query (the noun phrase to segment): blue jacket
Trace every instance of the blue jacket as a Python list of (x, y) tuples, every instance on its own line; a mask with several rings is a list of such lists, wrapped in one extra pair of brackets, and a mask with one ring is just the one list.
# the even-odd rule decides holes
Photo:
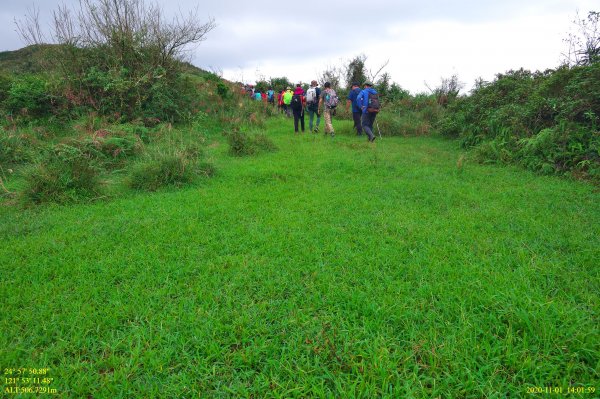
[(368, 95), (371, 94), (377, 94), (377, 91), (371, 87), (364, 89), (358, 94), (356, 101), (357, 106), (362, 109), (363, 114), (367, 113), (368, 101)]
[(361, 91), (361, 89), (357, 87), (357, 88), (351, 90), (346, 98), (351, 101), (352, 107), (352, 112), (354, 113), (358, 113), (362, 112), (362, 111), (358, 105), (357, 106), (356, 99), (357, 97)]

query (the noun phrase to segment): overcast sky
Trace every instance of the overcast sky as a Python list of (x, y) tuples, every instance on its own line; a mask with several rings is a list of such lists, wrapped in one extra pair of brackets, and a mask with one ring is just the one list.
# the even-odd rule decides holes
[[(476, 79), (492, 80), (495, 74), (522, 67), (530, 70), (553, 68), (557, 66), (566, 47), (563, 40), (572, 28), (577, 10), (583, 18), (591, 10), (600, 11), (598, 0), (468, 0), (446, 1), (425, 0), (367, 1), (346, 0), (338, 1), (287, 1), (245, 0), (177, 1), (157, 0), (168, 14), (199, 7), (199, 16), (204, 19), (214, 17), (218, 25), (199, 46), (190, 53), (192, 63), (205, 69), (219, 71), (230, 80), (253, 82), (258, 76), (271, 77), (286, 76), (292, 80), (306, 82), (315, 78), (328, 66), (339, 65), (359, 54), (367, 55), (367, 68), (375, 70), (389, 59), (386, 69), (393, 81), (414, 93), (424, 91), (439, 84), (441, 78), (457, 74), (468, 90)], [(0, 51), (17, 49), (25, 46), (15, 31), (14, 19), (22, 19), (34, 3), (40, 10), (43, 26), (48, 26), (50, 13), (60, 4), (78, 4), (77, 0), (0, 0)]]

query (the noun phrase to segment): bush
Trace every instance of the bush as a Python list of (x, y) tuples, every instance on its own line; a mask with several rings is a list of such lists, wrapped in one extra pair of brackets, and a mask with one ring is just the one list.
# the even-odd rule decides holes
[(582, 126), (575, 124), (561, 123), (555, 127), (544, 129), (534, 136), (522, 139), (519, 143), (521, 147), (517, 153), (519, 161), (527, 168), (545, 174), (560, 174), (571, 170), (581, 172), (585, 174), (589, 173), (594, 174), (594, 170), (600, 166), (600, 134), (594, 133)]
[(176, 122), (180, 122), (189, 121), (193, 113), (193, 107), (198, 102), (199, 94), (195, 85), (191, 77), (184, 75), (180, 75), (169, 79), (162, 79), (158, 80), (151, 85), (148, 90), (148, 96), (141, 105), (141, 110), (137, 110), (134, 115), (141, 114), (147, 120), (153, 118), (163, 121)]
[(198, 158), (198, 151), (193, 148), (184, 148), (164, 152), (160, 152), (150, 155), (144, 160), (134, 165), (129, 174), (127, 181), (128, 186), (137, 190), (150, 191), (154, 191), (166, 186), (180, 186), (191, 182), (198, 176), (211, 177), (215, 172), (214, 166), (207, 162), (199, 162)]
[(128, 160), (143, 153), (143, 145), (140, 138), (136, 135), (119, 132), (114, 132), (104, 129), (100, 129), (94, 133), (93, 137), (87, 137), (83, 139), (70, 139), (65, 141), (65, 144), (79, 150), (84, 157), (88, 158), (94, 161), (96, 165), (110, 169), (123, 166)]
[(7, 75), (1, 72), (0, 73), (0, 105), (7, 99), (8, 95), (8, 93), (12, 84), (12, 79)]
[(92, 158), (83, 153), (79, 148), (64, 144), (59, 144), (49, 152), (44, 160), (25, 172), (25, 186), (21, 194), (22, 201), (26, 204), (37, 204), (49, 202), (62, 203), (78, 202), (98, 197), (100, 189), (99, 169)]
[(277, 150), (278, 149), (277, 147), (269, 137), (264, 134), (260, 133), (261, 134), (255, 134), (254, 137), (254, 144), (259, 151), (266, 152), (273, 152)]
[(381, 112), (376, 119), (377, 124), (374, 127), (374, 132), (377, 136), (378, 132), (377, 129), (380, 129), (382, 135), (393, 136), (409, 136), (426, 135), (430, 133), (431, 125), (416, 113), (410, 111), (402, 115), (400, 110), (400, 113)]
[(476, 157), (484, 162), (516, 162), (527, 168), (543, 174), (563, 174), (569, 171), (579, 176), (586, 176), (596, 180), (596, 171), (600, 169), (600, 155), (598, 151), (600, 120), (600, 62), (589, 66), (563, 67), (553, 70), (532, 73), (526, 70), (510, 71), (505, 74), (499, 74), (493, 82), (479, 84), (470, 96), (460, 98), (448, 107), (444, 116), (437, 125), (441, 133), (448, 137), (458, 137), (464, 147), (476, 147)]
[(115, 136), (95, 139), (91, 144), (95, 146), (98, 150), (106, 159), (116, 161), (122, 160), (129, 157), (140, 154), (142, 150), (140, 139), (136, 136), (127, 135), (129, 136)]
[(172, 154), (163, 154), (163, 155), (155, 157), (134, 165), (130, 173), (128, 185), (132, 188), (139, 190), (150, 191), (155, 191), (163, 186), (172, 185), (178, 185), (191, 182), (192, 178), (188, 165), (188, 161), (183, 157)]
[(3, 104), (8, 112), (15, 114), (22, 114), (37, 117), (47, 115), (51, 109), (50, 95), (47, 89), (47, 84), (46, 80), (39, 76), (33, 75), (24, 75), (15, 79), (11, 84)]
[(277, 148), (270, 138), (263, 134), (250, 135), (246, 133), (238, 131), (233, 131), (227, 135), (228, 144), (230, 148), (229, 153), (234, 156), (247, 156), (254, 155), (260, 152), (272, 152), (277, 150)]
[(0, 132), (0, 164), (10, 164), (33, 162), (38, 154), (37, 145), (38, 147), (37, 140), (30, 135), (24, 134), (18, 134), (7, 132)]

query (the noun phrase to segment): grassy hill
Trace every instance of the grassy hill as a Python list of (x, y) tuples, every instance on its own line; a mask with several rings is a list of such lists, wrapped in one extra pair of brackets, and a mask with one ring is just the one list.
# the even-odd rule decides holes
[[(274, 118), (262, 130), (277, 143), (280, 151), (255, 157), (232, 158), (222, 135), (208, 134), (207, 156), (219, 171), (214, 178), (184, 190), (132, 195), (109, 202), (22, 210), (0, 206), (0, 297), (5, 309), (0, 315), (0, 365), (45, 368), (53, 381), (48, 384), (59, 396), (106, 398), (151, 397), (431, 397), (464, 398), (525, 397), (533, 387), (599, 389), (599, 320), (600, 196), (589, 184), (542, 176), (514, 168), (464, 163), (454, 143), (433, 138), (384, 138), (371, 145), (352, 136), (293, 135), (290, 119)], [(349, 129), (350, 122), (336, 121), (338, 130)]]
[[(25, 73), (38, 73), (44, 71), (44, 68), (50, 64), (47, 61), (47, 52), (57, 45), (31, 45), (14, 51), (4, 51), (0, 52), (0, 72), (16, 74)], [(188, 73), (201, 74), (205, 74), (208, 72), (188, 62), (183, 62), (183, 70)]]
[(15, 51), (6, 51), (0, 52), (0, 72), (11, 73), (35, 73), (40, 72), (44, 69), (40, 64), (40, 60), (45, 56), (45, 52), (53, 46), (51, 45), (31, 45)]

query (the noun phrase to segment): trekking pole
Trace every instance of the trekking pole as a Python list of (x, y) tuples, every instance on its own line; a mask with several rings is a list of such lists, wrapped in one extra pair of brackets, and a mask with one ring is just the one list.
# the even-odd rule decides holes
[(377, 127), (380, 138), (382, 138), (381, 132), (378, 124), (377, 119), (375, 122)]

